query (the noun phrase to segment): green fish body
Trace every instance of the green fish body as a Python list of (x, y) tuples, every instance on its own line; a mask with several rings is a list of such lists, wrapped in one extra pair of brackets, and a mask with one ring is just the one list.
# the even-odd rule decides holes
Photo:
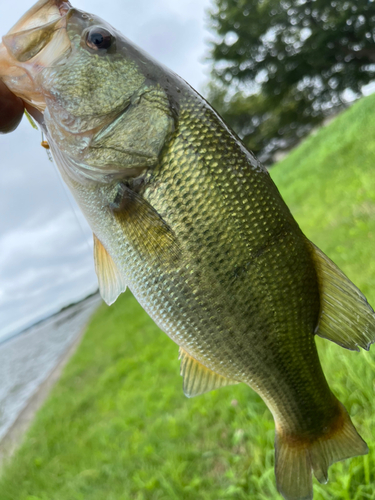
[[(158, 325), (180, 347), (181, 369), (185, 394), (190, 397), (227, 385), (243, 382), (258, 392), (272, 413), (276, 427), (276, 478), (279, 491), (289, 500), (312, 499), (312, 471), (320, 482), (327, 482), (327, 469), (332, 462), (367, 452), (367, 447), (356, 431), (346, 411), (329, 389), (320, 364), (314, 340), (315, 333), (350, 349), (368, 348), (375, 339), (375, 314), (362, 294), (318, 248), (305, 238), (267, 172), (201, 96), (176, 75), (154, 61), (100, 19), (71, 8), (67, 2), (42, 0), (6, 35), (0, 53), (0, 76), (13, 93), (22, 98), (44, 131), (56, 163), (93, 230), (95, 263), (102, 297), (111, 304), (127, 286)], [(25, 66), (33, 77), (34, 86), (25, 81)], [(61, 49), (49, 50), (58, 35)], [(30, 34), (30, 22), (38, 32)], [(38, 26), (35, 19), (45, 14)]]

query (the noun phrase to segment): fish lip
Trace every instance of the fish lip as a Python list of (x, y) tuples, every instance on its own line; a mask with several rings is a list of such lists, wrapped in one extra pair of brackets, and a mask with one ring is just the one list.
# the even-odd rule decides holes
[[(16, 23), (2, 38), (2, 43), (0, 43), (0, 50), (3, 46), (8, 50), (9, 54), (18, 59), (17, 55), (13, 53), (12, 46), (12, 40), (25, 38), (31, 33), (42, 32), (56, 26), (56, 30), (61, 28), (66, 29), (68, 20), (74, 9), (68, 0), (38, 0)], [(23, 62), (21, 59), (19, 62)]]
[(65, 15), (73, 8), (69, 1), (65, 0), (55, 0), (56, 7), (58, 8), (61, 16)]
[(56, 21), (62, 17), (66, 16), (73, 8), (68, 0), (40, 0), (30, 8), (5, 35), (6, 36), (26, 31), (37, 28), (41, 29), (46, 25)]
[(3, 38), (0, 44), (0, 78), (11, 91), (31, 106), (43, 112), (46, 106), (44, 97), (35, 82), (38, 74), (62, 56), (70, 48), (70, 42), (67, 32), (68, 21), (75, 10), (68, 0), (39, 0), (16, 23)]

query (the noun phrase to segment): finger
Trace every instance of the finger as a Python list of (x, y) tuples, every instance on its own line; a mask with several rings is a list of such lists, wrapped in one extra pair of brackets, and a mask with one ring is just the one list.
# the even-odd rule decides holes
[(24, 104), (22, 100), (11, 92), (0, 79), (0, 133), (4, 133), (3, 134), (11, 132), (15, 130), (19, 124), (22, 118), (24, 110)]

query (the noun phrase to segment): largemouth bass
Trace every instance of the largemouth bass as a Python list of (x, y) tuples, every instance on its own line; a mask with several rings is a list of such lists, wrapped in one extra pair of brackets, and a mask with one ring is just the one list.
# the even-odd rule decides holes
[(333, 263), (303, 235), (269, 175), (207, 102), (182, 79), (155, 61), (100, 18), (78, 10), (64, 0), (41, 0), (4, 36), (0, 51), (0, 77), (12, 93), (20, 98), (41, 127), (60, 172), (88, 220), (94, 235), (94, 257), (101, 295), (109, 305), (128, 287), (163, 331), (179, 345), (184, 393), (190, 397), (231, 384), (246, 383), (262, 397), (276, 421), (275, 468), (278, 491), (288, 500), (312, 499), (312, 472), (320, 482), (327, 482), (327, 468), (335, 461), (367, 453), (367, 446), (355, 429), (346, 410), (330, 390), (320, 364), (313, 335), (317, 334), (351, 350), (366, 349), (375, 341), (375, 314), (363, 295)]

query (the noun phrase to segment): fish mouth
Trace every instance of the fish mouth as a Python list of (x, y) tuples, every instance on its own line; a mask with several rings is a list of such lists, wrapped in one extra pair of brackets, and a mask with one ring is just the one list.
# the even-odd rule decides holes
[(6, 36), (16, 33), (23, 32), (33, 29), (42, 27), (58, 20), (63, 16), (67, 14), (71, 7), (70, 3), (65, 0), (39, 0), (34, 6), (30, 8), (12, 28), (8, 32)]
[(26, 102), (40, 111), (45, 110), (45, 102), (36, 82), (37, 75), (45, 68), (51, 65), (69, 51), (71, 43), (67, 33), (67, 23), (72, 7), (67, 0), (39, 0), (34, 6), (30, 8), (2, 39), (0, 46), (0, 77), (11, 91)]

